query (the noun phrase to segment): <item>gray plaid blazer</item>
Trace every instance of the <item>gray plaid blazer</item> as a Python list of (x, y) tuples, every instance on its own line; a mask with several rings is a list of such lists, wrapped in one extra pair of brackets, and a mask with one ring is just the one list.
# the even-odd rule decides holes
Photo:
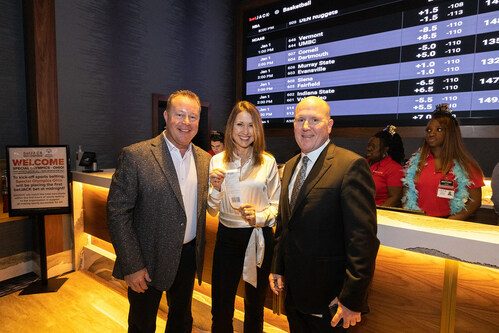
[[(123, 148), (119, 157), (117, 168), (113, 176), (107, 202), (107, 223), (111, 239), (117, 256), (113, 272), (114, 277), (122, 279), (127, 275), (146, 268), (152, 280), (151, 285), (158, 290), (168, 290), (173, 283), (179, 264), (186, 225), (186, 217), (181, 192), (172, 158), (162, 134), (154, 138)], [(210, 155), (199, 147), (192, 145), (197, 171), (198, 182), (197, 189), (197, 224), (196, 247), (197, 276), (200, 284), (202, 279), (205, 241), (206, 201), (209, 183), (208, 179)]]

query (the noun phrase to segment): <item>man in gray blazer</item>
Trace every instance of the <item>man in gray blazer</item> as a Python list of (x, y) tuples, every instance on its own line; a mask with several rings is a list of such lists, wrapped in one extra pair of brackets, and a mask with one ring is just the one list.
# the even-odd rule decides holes
[(205, 242), (206, 203), (208, 186), (209, 154), (190, 142), (198, 130), (201, 108), (199, 98), (190, 91), (180, 90), (169, 97), (164, 115), (166, 124), (165, 131), (157, 137), (123, 148), (111, 183), (107, 205), (107, 219), (110, 236), (117, 255), (113, 276), (119, 279), (124, 279), (128, 286), (129, 312), (129, 332), (154, 332), (156, 328), (156, 316), (162, 294), (165, 290), (169, 309), (166, 332), (191, 332), (192, 324), (191, 304), (195, 274), (201, 284)]
[[(376, 233), (375, 189), (369, 166), (364, 158), (352, 152), (333, 145), (329, 139), (333, 123), (328, 103), (314, 96), (303, 99), (295, 109), (294, 130), (295, 138), (302, 152), (287, 162), (283, 173), (276, 231), (276, 243), (271, 270), (270, 283), (272, 289), (277, 295), (286, 288), (287, 292), (285, 306), (291, 332), (339, 332), (361, 321), (361, 312), (367, 311), (367, 290), (373, 277), (375, 261), (379, 244)], [(337, 312), (332, 315), (330, 310), (337, 307)], [(335, 328), (342, 319), (343, 324)]]

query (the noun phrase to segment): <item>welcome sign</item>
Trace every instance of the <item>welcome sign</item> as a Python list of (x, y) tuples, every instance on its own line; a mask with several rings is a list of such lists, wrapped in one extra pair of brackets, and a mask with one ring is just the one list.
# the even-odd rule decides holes
[(47, 215), (52, 214), (63, 214), (70, 213), (69, 180), (69, 150), (67, 146), (7, 146), (9, 190), (9, 215), (13, 216), (39, 214)]

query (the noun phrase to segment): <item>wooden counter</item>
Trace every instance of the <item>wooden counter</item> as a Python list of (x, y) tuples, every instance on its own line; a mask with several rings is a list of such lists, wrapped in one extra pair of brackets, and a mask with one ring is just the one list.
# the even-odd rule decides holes
[[(363, 317), (361, 324), (351, 331), (375, 332), (499, 332), (499, 226), (442, 219), (390, 211), (378, 210), (378, 236), (382, 245), (378, 254), (375, 274), (370, 293), (371, 313)], [(92, 174), (73, 172), (73, 187), (76, 254), (84, 253), (83, 248), (101, 248), (103, 253), (112, 252), (112, 247), (105, 240), (109, 240), (105, 220), (105, 202), (112, 173), (112, 169), (105, 172)], [(211, 283), (211, 263), (218, 221), (208, 215), (206, 252), (203, 276), (203, 282)], [(79, 263), (83, 258), (75, 258)]]
[(378, 236), (382, 245), (436, 256), (491, 267), (499, 268), (499, 227), (491, 225), (423, 216), (383, 210), (378, 209), (377, 213), (378, 219)]
[(28, 218), (25, 216), (18, 216), (10, 217), (8, 212), (6, 213), (3, 212), (3, 201), (0, 201), (0, 223), (11, 222), (11, 221), (22, 220)]

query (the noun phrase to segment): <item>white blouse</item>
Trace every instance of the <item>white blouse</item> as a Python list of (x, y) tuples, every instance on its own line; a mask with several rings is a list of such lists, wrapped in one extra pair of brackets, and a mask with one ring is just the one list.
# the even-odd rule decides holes
[(234, 161), (227, 164), (223, 162), (225, 151), (212, 157), (210, 164), (210, 172), (214, 169), (230, 170), (235, 169), (239, 169), (239, 177), (242, 200), (242, 204), (250, 204), (255, 207), (256, 223), (255, 227), (250, 226), (242, 217), (239, 211), (231, 206), (228, 195), (225, 195), (225, 182), (222, 183), (220, 192), (211, 186), (208, 198), (208, 211), (210, 215), (215, 216), (219, 211), (219, 222), (229, 228), (254, 228), (247, 246), (243, 270), (243, 280), (251, 284), (256, 288), (256, 266), (261, 267), (264, 251), (265, 244), (263, 234), (261, 227), (266, 226), (273, 227), (277, 216), (280, 191), (280, 182), (277, 164), (274, 157), (267, 154), (263, 154), (263, 164), (254, 167), (252, 157), (241, 167), (241, 160), (237, 155)]

